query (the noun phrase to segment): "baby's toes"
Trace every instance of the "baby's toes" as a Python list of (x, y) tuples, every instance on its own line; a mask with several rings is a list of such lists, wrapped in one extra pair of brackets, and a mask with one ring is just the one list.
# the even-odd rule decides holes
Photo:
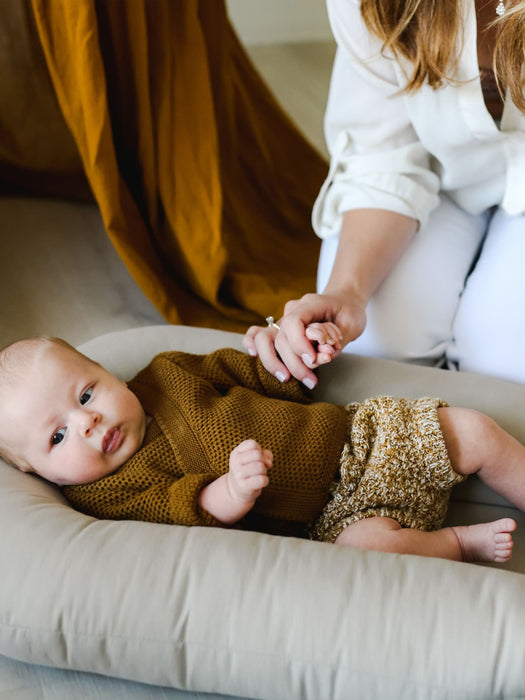
[(508, 561), (511, 557), (514, 543), (512, 537), (509, 533), (497, 533), (494, 537), (495, 561)]
[(502, 518), (493, 522), (492, 525), (493, 530), (496, 534), (505, 533), (509, 533), (515, 530), (517, 526), (516, 522), (511, 518)]

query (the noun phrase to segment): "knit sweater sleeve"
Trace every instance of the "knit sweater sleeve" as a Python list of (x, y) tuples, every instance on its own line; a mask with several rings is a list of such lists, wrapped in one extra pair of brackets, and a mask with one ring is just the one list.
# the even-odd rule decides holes
[(63, 493), (72, 506), (84, 513), (101, 519), (124, 520), (133, 520), (189, 526), (220, 526), (223, 524), (199, 506), (198, 500), (199, 494), (206, 485), (214, 480), (213, 476), (201, 474), (186, 475), (174, 481), (162, 481), (152, 484), (135, 479), (128, 479), (125, 468), (122, 473), (118, 472), (110, 477), (85, 485), (63, 487)]
[(309, 390), (300, 382), (293, 378), (286, 382), (280, 382), (264, 368), (259, 358), (255, 358), (243, 352), (230, 348), (224, 348), (205, 355), (196, 355), (176, 351), (163, 353), (160, 356), (179, 366), (195, 376), (208, 381), (220, 392), (225, 392), (235, 387), (242, 386), (269, 397), (283, 399), (304, 404), (311, 403), (314, 399), (313, 392)]

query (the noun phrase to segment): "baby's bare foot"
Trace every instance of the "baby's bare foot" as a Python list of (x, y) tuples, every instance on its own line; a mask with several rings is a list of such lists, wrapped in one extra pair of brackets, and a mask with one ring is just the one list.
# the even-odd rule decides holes
[(501, 563), (510, 560), (512, 554), (513, 542), (511, 532), (516, 529), (516, 522), (509, 518), (503, 518), (493, 522), (464, 526), (457, 526), (452, 528), (460, 544), (463, 560), (471, 562), (489, 561)]

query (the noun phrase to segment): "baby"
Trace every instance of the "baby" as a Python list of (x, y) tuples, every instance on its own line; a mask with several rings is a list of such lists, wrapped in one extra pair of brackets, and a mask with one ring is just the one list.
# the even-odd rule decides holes
[[(257, 358), (228, 348), (202, 356), (179, 352), (161, 353), (127, 385), (60, 339), (32, 338), (15, 342), (0, 353), (0, 450), (3, 458), (23, 471), (35, 473), (58, 485), (73, 506), (96, 517), (145, 520), (186, 525), (235, 525), (280, 533), (291, 532), (346, 546), (472, 561), (507, 561), (511, 556), (516, 522), (509, 518), (468, 526), (442, 527), (451, 487), (475, 472), (490, 486), (523, 510), (525, 506), (525, 448), (485, 415), (473, 410), (453, 407), (434, 399), (408, 400), (383, 396), (343, 406), (314, 401), (311, 392), (298, 381), (281, 382), (266, 371)], [(316, 328), (314, 334), (326, 362), (337, 342), (329, 328), (325, 336)]]

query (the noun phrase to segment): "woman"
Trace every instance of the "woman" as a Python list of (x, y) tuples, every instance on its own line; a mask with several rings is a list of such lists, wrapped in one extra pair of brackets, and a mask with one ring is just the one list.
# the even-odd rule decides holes
[(314, 228), (323, 241), (318, 271), (318, 293), (288, 303), (278, 327), (251, 327), (244, 342), (251, 354), (258, 353), (268, 369), (285, 380), (291, 375), (309, 383), (316, 382), (310, 367), (317, 365), (316, 346), (305, 337), (305, 326), (314, 321), (334, 321), (341, 330), (341, 345), (351, 352), (432, 364), (445, 361), (450, 366), (525, 381), (525, 364), (521, 356), (525, 341), (525, 274), (521, 271), (525, 255), (525, 101), (522, 72), (525, 44), (525, 2), (513, 0), (413, 0), (403, 3), (386, 0), (328, 0), (329, 18), (338, 45), (326, 115), (326, 135), (331, 157), (330, 172), (313, 209)]

